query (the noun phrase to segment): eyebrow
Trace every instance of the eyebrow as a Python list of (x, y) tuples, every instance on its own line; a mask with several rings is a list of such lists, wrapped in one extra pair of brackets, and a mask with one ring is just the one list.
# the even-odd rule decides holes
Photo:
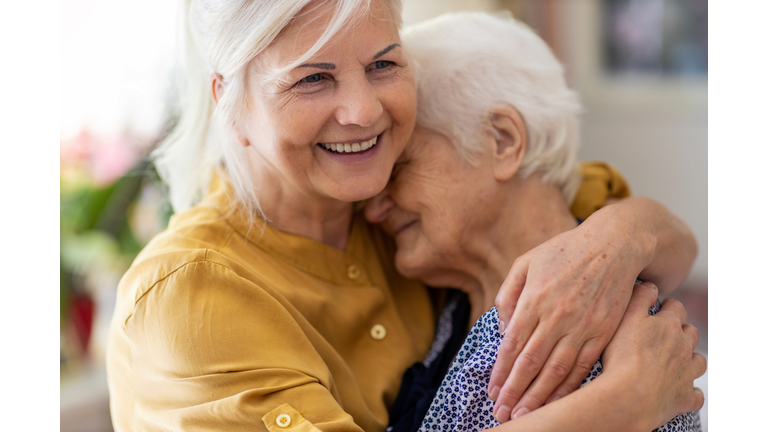
[(397, 47), (400, 47), (401, 45), (397, 43), (390, 45), (381, 51), (376, 54), (373, 58), (374, 60), (384, 55), (393, 49)]
[(304, 64), (297, 66), (300, 67), (308, 67), (321, 69), (326, 70), (334, 70), (336, 67), (336, 65), (331, 63), (307, 63), (309, 64)]

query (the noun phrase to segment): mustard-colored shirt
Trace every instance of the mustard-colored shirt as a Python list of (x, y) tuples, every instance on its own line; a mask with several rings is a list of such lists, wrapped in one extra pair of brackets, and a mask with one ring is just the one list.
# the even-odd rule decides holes
[[(376, 228), (366, 224), (359, 214), (354, 218), (346, 251), (269, 227), (250, 228), (245, 217), (230, 205), (231, 189), (219, 179), (202, 204), (173, 217), (167, 230), (149, 243), (120, 282), (117, 302), (108, 340), (107, 365), (111, 413), (115, 431), (259, 431), (282, 432), (383, 431), (405, 369), (424, 358), (432, 341), (434, 328), (433, 313), (425, 286), (398, 275), (393, 265), (394, 244)], [(618, 178), (597, 164), (588, 164), (596, 181), (584, 182), (573, 206), (598, 209), (611, 194), (604, 182)]]
[(433, 337), (433, 313), (425, 286), (400, 276), (394, 268), (392, 243), (358, 215), (354, 220), (345, 252), (312, 240), (266, 227), (249, 229), (241, 215), (229, 207), (228, 189), (221, 181), (203, 204), (173, 217), (167, 231), (158, 236), (143, 250), (121, 281), (108, 343), (107, 362), (111, 412), (116, 431), (204, 430), (219, 431), (382, 431), (388, 423), (388, 409), (395, 400), (404, 370), (425, 357)]
[(618, 170), (607, 163), (597, 161), (595, 162), (587, 162), (581, 163), (582, 182), (570, 210), (573, 215), (578, 218), (584, 220), (596, 211), (603, 207), (608, 198), (624, 198), (630, 196), (631, 192), (628, 184), (624, 177)]

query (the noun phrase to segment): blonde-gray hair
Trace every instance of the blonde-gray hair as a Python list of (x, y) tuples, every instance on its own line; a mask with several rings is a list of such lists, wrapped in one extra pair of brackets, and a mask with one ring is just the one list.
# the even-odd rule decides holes
[(509, 104), (517, 110), (524, 120), (528, 139), (526, 153), (519, 172), (523, 178), (535, 172), (541, 173), (543, 181), (558, 186), (568, 204), (572, 202), (581, 180), (576, 154), (579, 143), (578, 115), (582, 109), (576, 94), (567, 87), (562, 67), (543, 40), (524, 24), (512, 18), (511, 13), (504, 16), (480, 13), (449, 14), (406, 28), (402, 36), (403, 43), (417, 64), (418, 124), (444, 134), (449, 138), (465, 161), (475, 165), (481, 149), (477, 146), (479, 134), (493, 132), (486, 119), (490, 109), (499, 104)]
[[(346, 25), (370, 11), (371, 0), (336, 0), (330, 1), (308, 0), (185, 0), (181, 22), (183, 49), (179, 70), (184, 74), (179, 78), (181, 101), (181, 118), (176, 127), (152, 155), (161, 178), (168, 185), (171, 204), (176, 212), (183, 211), (196, 203), (206, 191), (212, 174), (219, 166), (224, 166), (234, 190), (236, 203), (247, 207), (257, 213), (261, 213), (257, 193), (242, 146), (237, 143), (232, 132), (232, 126), (246, 111), (246, 73), (249, 62), (271, 44), (305, 7), (333, 6), (333, 16), (321, 36), (312, 48), (291, 63), (260, 78), (268, 80), (305, 62), (314, 55)], [(211, 73), (221, 74), (227, 89), (215, 104), (211, 88)], [(401, 23), (401, 0), (388, 0), (392, 11), (391, 15), (399, 29)]]

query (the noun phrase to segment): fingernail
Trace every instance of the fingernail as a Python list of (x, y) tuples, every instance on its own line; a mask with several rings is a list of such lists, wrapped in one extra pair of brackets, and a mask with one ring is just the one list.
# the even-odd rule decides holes
[(641, 284), (653, 289), (657, 289), (657, 288), (653, 283), (646, 281), (645, 281)]
[(559, 397), (561, 396), (554, 395), (547, 400), (545, 404), (549, 404), (561, 398)]
[(488, 395), (490, 399), (495, 401), (496, 400), (498, 396), (500, 391), (500, 387), (499, 386), (495, 386), (490, 390)]
[(503, 335), (506, 325), (504, 321), (500, 320), (499, 323), (499, 333)]
[(530, 412), (530, 411), (528, 408), (524, 407), (517, 410), (513, 418), (515, 419)]
[(497, 411), (495, 415), (496, 420), (503, 423), (510, 419), (509, 418), (509, 417), (511, 410), (508, 406), (505, 405), (500, 407)]

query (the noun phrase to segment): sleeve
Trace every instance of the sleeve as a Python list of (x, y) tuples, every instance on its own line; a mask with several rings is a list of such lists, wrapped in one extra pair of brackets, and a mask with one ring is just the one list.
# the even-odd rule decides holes
[(362, 431), (340, 406), (329, 369), (293, 316), (275, 297), (225, 266), (210, 262), (194, 262), (183, 266), (147, 291), (136, 303), (134, 313), (126, 322), (126, 330), (131, 342), (135, 423), (137, 430), (315, 432)]
[(571, 206), (571, 211), (574, 216), (583, 220), (587, 218), (593, 213), (603, 207), (608, 198), (624, 198), (630, 196), (631, 192), (628, 184), (625, 178), (617, 169), (606, 163), (602, 162), (585, 162), (581, 164), (582, 180), (581, 184), (574, 200)]

